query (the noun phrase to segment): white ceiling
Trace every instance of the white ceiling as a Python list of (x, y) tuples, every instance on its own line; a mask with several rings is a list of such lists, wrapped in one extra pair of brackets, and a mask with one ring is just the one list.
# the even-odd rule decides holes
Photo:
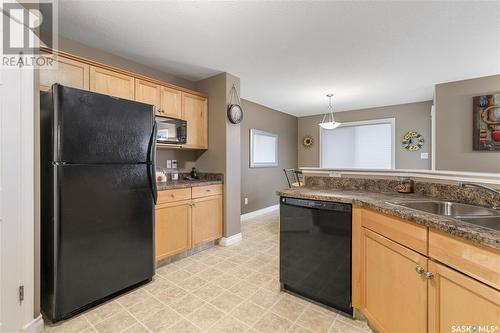
[(500, 1), (479, 2), (475, 1), (403, 1), (399, 2), (361, 1), (332, 2), (324, 1), (253, 1), (249, 2), (175, 1), (73, 1), (59, 1), (59, 30), (62, 35), (78, 41), (191, 80), (199, 80), (221, 72), (229, 72), (241, 78), (242, 97), (287, 113), (299, 116), (323, 113), (327, 105), (326, 93), (333, 92), (335, 109), (339, 111), (428, 100), (433, 98), (433, 85), (437, 83), (500, 73)]

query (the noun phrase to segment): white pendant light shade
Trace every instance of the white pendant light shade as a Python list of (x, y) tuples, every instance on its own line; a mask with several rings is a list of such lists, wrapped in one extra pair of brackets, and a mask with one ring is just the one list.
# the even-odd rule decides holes
[(325, 129), (329, 130), (334, 129), (340, 126), (342, 124), (338, 122), (323, 122), (318, 125), (324, 129)]
[(328, 94), (327, 97), (329, 98), (329, 102), (328, 111), (324, 116), (322, 122), (318, 125), (322, 128), (327, 130), (331, 130), (336, 128), (340, 126), (341, 124), (340, 122), (336, 122), (334, 118), (333, 108), (332, 101), (333, 94)]

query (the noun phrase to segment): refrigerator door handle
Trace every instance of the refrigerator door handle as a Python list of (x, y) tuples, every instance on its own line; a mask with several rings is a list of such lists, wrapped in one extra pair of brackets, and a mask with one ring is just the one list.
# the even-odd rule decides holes
[(148, 154), (147, 160), (148, 166), (148, 176), (150, 181), (151, 189), (152, 194), (155, 205), (157, 200), (157, 188), (155, 172), (156, 172), (156, 146), (157, 128), (157, 124), (155, 120), (154, 122), (152, 133), (150, 138)]

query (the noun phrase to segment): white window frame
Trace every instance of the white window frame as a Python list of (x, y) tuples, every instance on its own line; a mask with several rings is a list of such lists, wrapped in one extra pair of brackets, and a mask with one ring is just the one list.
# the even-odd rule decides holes
[[(278, 142), (279, 138), (278, 134), (268, 132), (260, 130), (254, 129), (250, 129), (250, 168), (262, 168), (277, 167), (279, 163), (279, 144)], [(265, 136), (273, 138), (275, 146), (274, 149), (274, 153), (275, 157), (273, 162), (255, 162), (254, 159), (255, 152), (254, 150), (258, 148), (255, 144), (254, 140), (256, 136)]]
[[(396, 118), (382, 118), (378, 119), (348, 122), (343, 123), (338, 127), (350, 127), (367, 125), (382, 124), (391, 124), (391, 169), (395, 169), (395, 162), (396, 158), (395, 156), (396, 150), (395, 141), (396, 133), (395, 135), (396, 129)], [(326, 130), (320, 127), (319, 144), (319, 149), (320, 167), (323, 168), (323, 154), (322, 139), (323, 131), (334, 131), (337, 129), (330, 130)]]

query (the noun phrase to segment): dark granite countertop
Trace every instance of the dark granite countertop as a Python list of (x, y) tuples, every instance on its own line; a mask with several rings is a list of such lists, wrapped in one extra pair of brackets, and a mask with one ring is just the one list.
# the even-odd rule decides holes
[(466, 223), (456, 219), (441, 216), (412, 209), (394, 205), (387, 203), (388, 201), (407, 200), (435, 199), (416, 194), (401, 194), (393, 192), (389, 193), (358, 190), (353, 191), (320, 187), (302, 187), (298, 188), (286, 189), (277, 192), (278, 196), (308, 199), (349, 203), (375, 210), (390, 215), (414, 222), (418, 224), (444, 232), (495, 249), (500, 250), (500, 232)]
[(197, 180), (183, 180), (171, 181), (159, 183), (157, 183), (157, 187), (158, 191), (173, 189), (186, 188), (200, 186), (212, 185), (217, 184), (221, 184), (224, 182), (221, 180), (212, 180), (201, 179)]

